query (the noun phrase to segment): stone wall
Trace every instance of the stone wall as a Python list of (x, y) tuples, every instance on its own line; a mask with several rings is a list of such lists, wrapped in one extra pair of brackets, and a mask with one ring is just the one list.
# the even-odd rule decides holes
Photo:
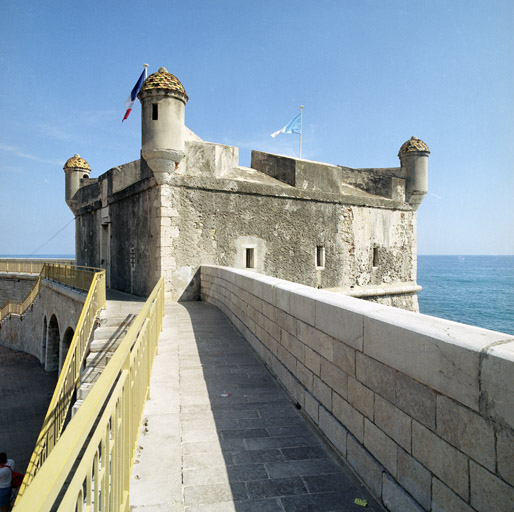
[[(35, 300), (32, 305), (22, 316), (12, 315), (3, 319), (0, 324), (0, 344), (13, 349), (23, 351), (37, 357), (47, 370), (52, 371), (57, 370), (59, 360), (62, 364), (63, 356), (62, 351), (65, 334), (70, 329), (74, 331), (82, 310), (87, 294), (45, 279), (42, 282), (39, 296)], [(54, 343), (48, 329), (54, 317), (52, 324), (58, 327), (58, 339)], [(53, 333), (57, 335), (57, 330), (55, 328)]]
[(514, 338), (508, 335), (354, 299), (242, 270), (203, 266), (201, 270), (201, 298), (220, 308), (260, 355), (265, 363), (336, 449), (348, 462), (390, 511), (506, 512), (514, 509)]
[(161, 191), (143, 160), (112, 169), (87, 186), (81, 188), (77, 194), (76, 231), (76, 252), (77, 264), (106, 269), (107, 287), (144, 297), (150, 294), (161, 274), (160, 258), (161, 230), (160, 220), (161, 210)]
[(1, 272), (0, 275), (0, 308), (5, 305), (8, 301), (15, 302), (22, 302), (30, 292), (37, 280), (38, 275), (5, 273)]
[[(240, 268), (246, 268), (246, 249), (251, 248), (254, 252), (254, 269), (261, 273), (319, 288), (338, 286), (350, 288), (412, 283), (416, 282), (416, 213), (409, 209), (375, 208), (359, 204), (345, 204), (341, 198), (309, 200), (292, 190), (287, 195), (276, 190), (266, 192), (255, 184), (242, 190), (241, 184), (233, 183), (231, 189), (210, 189), (190, 178), (181, 182), (178, 178), (168, 187), (163, 187), (162, 247), (163, 271), (166, 281), (167, 297), (173, 300), (192, 300), (196, 293), (187, 289), (201, 264), (212, 264)], [(377, 301), (391, 301), (397, 306), (417, 310), (417, 297), (414, 292), (397, 297), (379, 297)], [(323, 253), (323, 265), (316, 265), (316, 252), (320, 246)]]

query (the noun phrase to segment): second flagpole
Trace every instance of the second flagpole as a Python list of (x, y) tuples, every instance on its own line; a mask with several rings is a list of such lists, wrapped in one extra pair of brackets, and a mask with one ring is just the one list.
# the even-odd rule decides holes
[(302, 142), (303, 122), (303, 110), (304, 106), (302, 105), (300, 105), (300, 125), (299, 144), (299, 158), (303, 157), (302, 156)]

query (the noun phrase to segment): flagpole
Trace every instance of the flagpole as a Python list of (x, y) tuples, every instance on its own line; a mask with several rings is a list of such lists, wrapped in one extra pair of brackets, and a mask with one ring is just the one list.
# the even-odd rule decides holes
[(149, 65), (145, 63), (144, 65), (143, 63), (145, 74), (145, 81), (147, 78), (147, 70), (149, 66)]
[(303, 157), (302, 156), (302, 142), (303, 122), (303, 110), (304, 106), (302, 105), (300, 105), (300, 125), (299, 144), (299, 158)]

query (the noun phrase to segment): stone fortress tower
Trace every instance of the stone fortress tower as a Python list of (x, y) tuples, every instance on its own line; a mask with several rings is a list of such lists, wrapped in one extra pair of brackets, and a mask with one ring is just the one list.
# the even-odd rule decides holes
[(138, 96), (142, 106), (142, 136), (141, 155), (152, 169), (157, 182), (161, 184), (167, 175), (174, 171), (184, 156), (185, 108), (188, 97), (183, 86), (178, 79), (169, 73), (166, 68), (161, 67), (157, 73), (150, 75), (144, 83)]
[(237, 148), (204, 141), (185, 126), (185, 106), (189, 98), (181, 82), (163, 67), (146, 79), (138, 95), (142, 108), (141, 159), (111, 169), (98, 177), (88, 179), (90, 168), (86, 161), (76, 155), (66, 162), (66, 200), (76, 217), (76, 256), (78, 264), (106, 268), (108, 285), (115, 289), (143, 296), (149, 293), (160, 276), (165, 276), (167, 300), (190, 300), (198, 297), (198, 269), (202, 263), (249, 269), (272, 276), (411, 310), (417, 310), (416, 256), (416, 211), (427, 192), (428, 146), (414, 136), (402, 145), (399, 154), (401, 167), (356, 169), (256, 151), (252, 152), (251, 167), (239, 166)]

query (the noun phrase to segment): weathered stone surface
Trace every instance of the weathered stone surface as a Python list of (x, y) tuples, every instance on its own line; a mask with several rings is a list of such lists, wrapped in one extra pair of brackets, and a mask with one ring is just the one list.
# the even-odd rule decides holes
[(339, 453), (344, 457), (346, 456), (346, 441), (348, 432), (324, 407), (320, 407), (319, 418), (319, 428), (334, 446)]
[(445, 395), (473, 409), (478, 411), (480, 394), (479, 379), (480, 352), (492, 343), (505, 339), (506, 335), (422, 315), (417, 316), (398, 309), (391, 311), (379, 308), (364, 317), (364, 353)]
[(356, 378), (365, 385), (376, 393), (382, 396), (394, 404), (395, 398), (395, 370), (357, 351), (356, 356)]
[(313, 380), (312, 393), (328, 410), (332, 410), (332, 392), (330, 387), (328, 386), (316, 376), (313, 376)]
[(362, 350), (363, 328), (363, 319), (362, 315), (353, 311), (342, 310), (338, 305), (331, 304), (325, 301), (317, 302), (315, 326), (320, 330), (356, 349)]
[(468, 500), (469, 496), (468, 480), (469, 476), (468, 465), (468, 459), (460, 452), (420, 424), (414, 421), (412, 427), (413, 427), (412, 438), (412, 455), (420, 462), (443, 481), (455, 492), (465, 500)]
[(493, 510), (496, 512), (512, 512), (514, 509), (514, 487), (510, 486), (482, 467), (470, 460), (470, 471), (471, 505), (480, 512), (488, 512)]
[(402, 449), (398, 449), (398, 474), (397, 479), (404, 489), (408, 491), (425, 510), (430, 510), (431, 502), (431, 481), (432, 477), (429, 471)]
[(412, 421), (410, 417), (399, 409), (382, 398), (378, 395), (375, 395), (375, 424), (407, 451), (411, 452), (411, 425)]
[(373, 456), (395, 477), (397, 476), (397, 457), (398, 447), (394, 442), (369, 420), (365, 417), (364, 426), (364, 445)]
[(348, 434), (347, 443), (347, 459), (350, 464), (361, 477), (369, 487), (375, 496), (381, 496), (382, 486), (382, 474), (384, 469), (360, 444), (354, 437)]
[(415, 381), (404, 375), (399, 373), (396, 379), (396, 405), (410, 416), (432, 429), (435, 429), (436, 413), (436, 394), (426, 386)]
[(348, 402), (354, 407), (369, 418), (373, 419), (374, 411), (374, 396), (373, 392), (351, 377), (348, 377)]
[(333, 363), (343, 371), (349, 375), (355, 378), (355, 357), (356, 351), (352, 348), (345, 344), (339, 341), (334, 342), (333, 355)]
[(390, 476), (383, 472), (382, 496), (382, 500), (387, 509), (392, 512), (423, 512), (423, 510)]
[(465, 502), (435, 477), (433, 477), (432, 490), (432, 512), (473, 512), (474, 509)]
[(346, 397), (348, 385), (347, 380), (347, 374), (340, 369), (336, 366), (322, 358), (321, 363), (321, 378), (327, 385), (341, 396)]
[(514, 432), (504, 429), (500, 429), (497, 434), (497, 452), (498, 472), (502, 478), (512, 485), (514, 486)]
[(333, 393), (333, 406), (332, 410), (335, 417), (362, 443), (364, 439), (364, 416), (336, 393)]
[(305, 366), (311, 370), (315, 375), (320, 376), (321, 368), (321, 356), (305, 345)]
[(505, 393), (505, 390), (514, 390), (514, 341), (508, 343), (500, 344), (489, 349), (486, 356), (482, 361), (481, 384), (481, 390), (488, 415), (504, 425), (508, 425), (512, 430), (514, 427), (514, 393)]
[(495, 438), (492, 424), (476, 413), (439, 394), (437, 398), (437, 434), (490, 470), (494, 472), (496, 466), (495, 449)]

